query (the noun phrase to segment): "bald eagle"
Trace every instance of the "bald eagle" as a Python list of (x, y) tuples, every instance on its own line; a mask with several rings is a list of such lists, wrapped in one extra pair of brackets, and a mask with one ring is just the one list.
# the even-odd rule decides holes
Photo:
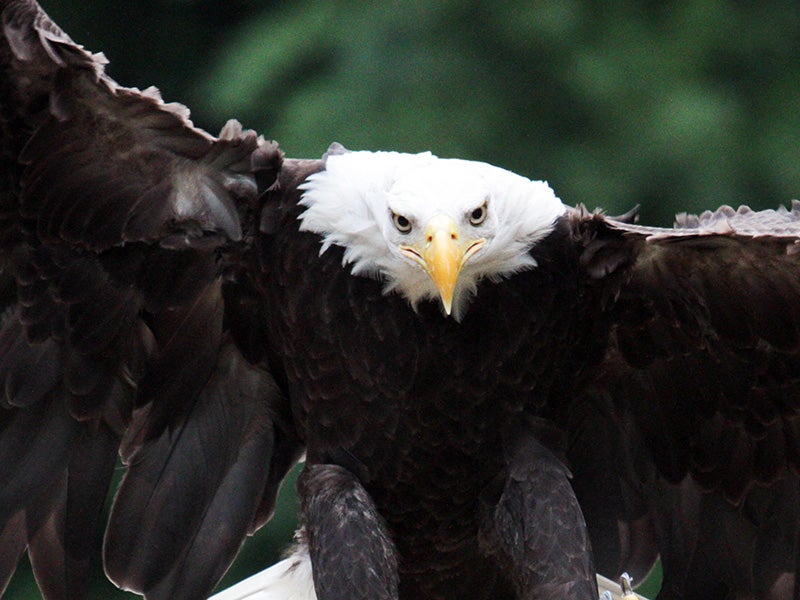
[[(616, 218), (563, 204), (548, 185), (478, 162), (390, 152), (349, 152), (336, 144), (319, 160), (286, 159), (277, 147), (231, 121), (216, 138), (193, 126), (184, 106), (164, 103), (157, 91), (122, 88), (104, 73), (105, 59), (78, 46), (31, 0), (3, 0), (0, 50), (0, 298), (4, 306), (0, 336), (0, 588), (6, 584), (26, 549), (45, 598), (86, 598), (88, 568), (102, 529), (105, 572), (116, 585), (154, 599), (207, 598), (247, 537), (271, 517), (278, 488), (292, 465), (306, 459), (297, 485), (302, 515), (297, 547), (286, 561), (226, 597), (350, 599), (597, 599), (595, 572), (644, 574), (660, 554), (665, 574), (660, 598), (793, 598), (797, 568), (800, 446), (800, 207), (755, 213), (745, 208), (679, 217), (674, 230), (638, 226), (633, 213)], [(106, 525), (100, 517), (118, 454), (126, 467)]]

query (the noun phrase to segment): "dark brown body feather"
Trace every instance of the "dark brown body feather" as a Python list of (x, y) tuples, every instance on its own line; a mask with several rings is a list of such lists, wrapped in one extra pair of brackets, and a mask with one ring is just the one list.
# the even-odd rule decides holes
[(498, 283), (483, 281), (462, 322), (446, 318), (434, 303), (422, 303), (416, 313), (399, 295), (383, 295), (381, 281), (351, 276), (336, 247), (319, 256), (320, 238), (298, 231), (298, 185), (325, 161), (284, 161), (277, 148), (231, 122), (216, 139), (192, 126), (185, 108), (162, 103), (156, 92), (124, 89), (104, 75), (101, 59), (80, 49), (29, 0), (2, 0), (0, 51), (0, 222), (2, 327), (0, 341), (0, 587), (26, 548), (46, 598), (85, 598), (87, 570), (116, 454), (128, 467), (105, 532), (105, 569), (115, 583), (154, 598), (199, 598), (211, 592), (246, 535), (270, 518), (277, 486), (304, 450), (308, 461), (298, 489), (319, 598), (593, 598), (592, 561), (608, 576), (626, 568), (641, 576), (661, 552), (666, 576), (661, 598), (791, 598), (797, 565), (800, 447), (800, 252), (799, 210), (754, 212), (725, 210), (680, 220), (678, 230), (648, 228), (575, 209), (560, 218), (553, 233), (530, 250), (539, 266)]

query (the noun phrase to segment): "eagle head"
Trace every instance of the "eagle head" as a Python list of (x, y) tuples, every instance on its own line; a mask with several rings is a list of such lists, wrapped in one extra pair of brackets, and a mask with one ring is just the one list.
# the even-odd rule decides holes
[(554, 229), (556, 218), (567, 209), (545, 182), (531, 180), (486, 163), (455, 159), (441, 159), (429, 153), (361, 152), (328, 153), (325, 169), (310, 176), (303, 184), (301, 230), (315, 232), (322, 237), (321, 255), (334, 244), (344, 249), (343, 262), (350, 265), (353, 275), (375, 277), (385, 281), (384, 293), (401, 293), (415, 309), (420, 301), (430, 299), (439, 301), (445, 314), (461, 320), (481, 278), (496, 281), (537, 265), (529, 249)]

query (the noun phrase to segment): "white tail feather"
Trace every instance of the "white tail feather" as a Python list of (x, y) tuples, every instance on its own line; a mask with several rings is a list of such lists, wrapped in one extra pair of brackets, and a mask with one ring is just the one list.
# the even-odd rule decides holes
[(281, 561), (266, 569), (213, 596), (208, 600), (317, 600), (314, 588), (311, 563), (307, 552), (304, 548), (300, 548), (288, 558)]

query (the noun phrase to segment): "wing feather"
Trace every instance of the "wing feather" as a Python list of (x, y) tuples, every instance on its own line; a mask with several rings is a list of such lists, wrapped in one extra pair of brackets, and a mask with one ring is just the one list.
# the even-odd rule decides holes
[(0, 530), (0, 547), (4, 548), (0, 556), (0, 594), (5, 593), (7, 587), (15, 570), (20, 557), (24, 554), (28, 544), (28, 538), (24, 512), (20, 511), (10, 518), (6, 522)]
[[(770, 543), (772, 518), (786, 525), (788, 538), (797, 539), (798, 508), (778, 500), (788, 487), (799, 486), (800, 393), (800, 203), (791, 207), (759, 212), (725, 207), (698, 216), (680, 215), (673, 229), (645, 227), (577, 209), (572, 216), (576, 240), (584, 247), (582, 262), (602, 318), (609, 326), (609, 343), (595, 377), (585, 390), (591, 395), (613, 397), (602, 426), (617, 434), (622, 460), (620, 481), (639, 481), (664, 566), (666, 587), (676, 594), (687, 594), (686, 581), (705, 582), (744, 596), (775, 584), (753, 565), (787, 555), (787, 546)], [(600, 520), (633, 521), (617, 509), (598, 510)], [(613, 564), (620, 556), (602, 556), (606, 548), (595, 545), (599, 564)], [(769, 560), (757, 550), (768, 547), (775, 552)], [(765, 517), (779, 505), (783, 508), (777, 517)], [(639, 462), (634, 468), (624, 466), (626, 461)]]
[[(10, 466), (0, 473), (0, 512), (4, 522), (26, 506), (30, 499), (38, 499), (53, 482), (68, 460), (69, 448), (78, 425), (70, 418), (59, 399), (52, 399), (24, 410), (16, 409), (3, 413), (2, 438), (0, 442), (0, 463)], [(30, 434), (36, 432), (35, 437)]]
[(11, 319), (8, 325), (0, 330), (0, 380), (5, 383), (4, 389), (5, 395), (2, 405), (6, 407), (21, 407), (39, 403), (48, 392), (54, 388), (61, 373), (61, 363), (58, 346), (52, 339), (39, 343), (31, 343), (26, 340), (22, 324), (19, 320)]
[[(126, 457), (128, 469), (116, 497), (105, 542), (106, 568), (110, 578), (122, 588), (142, 591), (152, 598), (193, 598), (210, 589), (222, 575), (239, 546), (255, 513), (268, 472), (273, 433), (264, 400), (279, 393), (267, 374), (248, 365), (229, 343), (223, 352), (219, 364), (179, 428), (165, 430), (152, 443), (139, 446)], [(182, 589), (175, 587), (178, 583), (187, 583), (185, 570), (192, 574), (192, 586)], [(148, 419), (147, 408), (136, 419)]]
[[(800, 385), (798, 346), (800, 342), (800, 259), (794, 249), (800, 237), (800, 205), (794, 204), (791, 210), (754, 211), (724, 207), (697, 217), (680, 216), (674, 231), (606, 220), (610, 237), (622, 236), (630, 253), (623, 281), (612, 274), (607, 278), (618, 299), (612, 311), (612, 345), (608, 357), (623, 358), (614, 362), (617, 397), (623, 397), (650, 435), (650, 442), (663, 448), (654, 454), (661, 468), (677, 481), (696, 464), (702, 464), (704, 478), (736, 501), (752, 483), (760, 482), (755, 464), (765, 439), (773, 447), (783, 447), (764, 432), (773, 419), (794, 418)], [(786, 452), (778, 459), (787, 469), (800, 467)], [(702, 447), (706, 449), (702, 461), (691, 452)], [(708, 453), (713, 449), (716, 466), (710, 466)], [(743, 469), (738, 476), (724, 474), (734, 472), (733, 466)], [(665, 459), (670, 452), (679, 458)]]
[(89, 573), (92, 555), (95, 551), (107, 489), (114, 469), (119, 441), (117, 436), (105, 426), (84, 423), (72, 448), (67, 475), (54, 498), (55, 502), (44, 525), (38, 529), (30, 541), (29, 552), (39, 584), (45, 597), (72, 599), (84, 598), (88, 592)]
[(248, 253), (255, 226), (256, 170), (262, 187), (271, 186), (283, 160), (278, 148), (232, 121), (215, 137), (194, 126), (184, 105), (164, 102), (155, 87), (143, 91), (122, 87), (105, 75), (105, 57), (87, 52), (54, 24), (33, 0), (0, 0), (0, 300), (4, 314), (0, 326), (0, 538), (3, 547), (0, 582), (7, 583), (25, 546), (45, 598), (83, 598), (90, 557), (98, 552), (99, 515), (119, 449), (129, 468), (117, 497), (106, 539), (107, 572), (122, 585), (155, 598), (196, 598), (209, 594), (230, 563), (247, 533), (268, 519), (279, 483), (303, 450), (287, 418), (285, 405), (259, 353), (246, 349), (258, 367), (247, 363), (235, 344), (245, 334), (228, 331), (227, 323), (258, 322), (258, 318), (239, 316)]

